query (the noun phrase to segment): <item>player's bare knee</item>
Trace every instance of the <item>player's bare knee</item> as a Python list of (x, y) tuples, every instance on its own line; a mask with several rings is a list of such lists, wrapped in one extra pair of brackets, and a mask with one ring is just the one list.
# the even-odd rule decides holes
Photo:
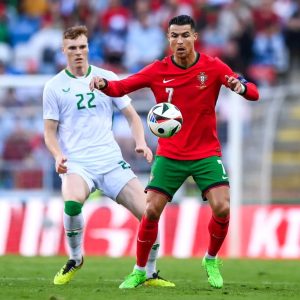
[(161, 211), (154, 206), (147, 206), (145, 213), (146, 217), (150, 220), (159, 220), (161, 212)]
[(214, 215), (218, 217), (225, 217), (229, 215), (230, 213), (230, 206), (229, 201), (222, 201), (224, 202), (220, 202), (213, 208), (212, 208)]

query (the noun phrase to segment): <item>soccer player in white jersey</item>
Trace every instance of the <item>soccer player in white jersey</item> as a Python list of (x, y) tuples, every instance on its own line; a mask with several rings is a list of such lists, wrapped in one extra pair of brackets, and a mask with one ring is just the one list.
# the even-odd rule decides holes
[[(62, 179), (62, 196), (65, 202), (63, 218), (66, 237), (69, 250), (69, 260), (54, 277), (54, 284), (67, 284), (83, 264), (82, 247), (82, 237), (84, 225), (82, 213), (82, 206), (91, 193), (96, 189), (100, 190), (106, 195), (131, 211), (140, 220), (146, 207), (146, 199), (143, 187), (131, 169), (128, 163), (124, 161), (119, 147), (113, 136), (112, 127), (112, 118), (114, 106), (124, 114), (130, 126), (136, 145), (135, 152), (143, 154), (146, 160), (150, 163), (153, 156), (145, 141), (142, 122), (131, 104), (131, 99), (127, 96), (122, 97), (122, 101), (111, 98), (111, 102), (106, 95), (98, 91), (90, 92), (89, 84), (94, 75), (114, 80), (118, 78), (114, 73), (88, 64), (88, 34), (86, 26), (74, 26), (65, 31), (63, 37), (63, 52), (67, 60), (67, 67), (46, 83), (43, 95), (44, 136), (46, 145), (53, 156), (55, 160), (56, 171)], [(174, 286), (174, 284), (159, 277), (156, 268), (156, 261), (159, 245), (158, 239), (149, 256), (146, 285), (159, 286)]]

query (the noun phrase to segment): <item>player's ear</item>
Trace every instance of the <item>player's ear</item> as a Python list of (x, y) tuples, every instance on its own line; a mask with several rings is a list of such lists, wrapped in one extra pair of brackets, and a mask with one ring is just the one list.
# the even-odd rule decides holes
[(198, 33), (195, 31), (193, 35), (194, 35), (194, 40), (196, 41), (198, 38)]

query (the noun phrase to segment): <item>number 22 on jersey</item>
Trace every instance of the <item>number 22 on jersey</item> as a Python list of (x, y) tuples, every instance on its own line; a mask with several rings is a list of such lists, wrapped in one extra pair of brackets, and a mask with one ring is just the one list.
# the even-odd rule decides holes
[(78, 94), (74, 95), (78, 98), (77, 105), (78, 110), (79, 110), (87, 108), (93, 108), (97, 105), (93, 104), (95, 97), (94, 93), (90, 92), (89, 93), (83, 94)]

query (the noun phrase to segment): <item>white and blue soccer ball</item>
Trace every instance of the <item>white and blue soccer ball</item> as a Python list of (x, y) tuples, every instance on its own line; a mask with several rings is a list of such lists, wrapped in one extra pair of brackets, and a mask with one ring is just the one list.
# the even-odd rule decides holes
[(155, 135), (162, 138), (168, 138), (174, 135), (180, 131), (183, 123), (183, 118), (181, 113), (179, 109), (173, 104), (166, 102), (162, 102), (152, 107), (149, 112), (147, 118), (147, 124), (151, 132)]

